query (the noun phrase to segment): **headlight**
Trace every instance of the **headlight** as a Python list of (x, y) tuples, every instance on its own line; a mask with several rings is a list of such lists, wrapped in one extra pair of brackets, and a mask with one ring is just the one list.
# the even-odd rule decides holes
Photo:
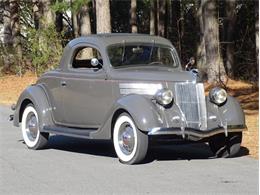
[(162, 105), (167, 105), (171, 103), (173, 99), (173, 94), (171, 90), (167, 89), (162, 89), (160, 90), (155, 94), (155, 98), (158, 103)]
[(221, 88), (217, 87), (216, 87), (212, 89), (209, 93), (210, 100), (214, 103), (218, 105), (219, 105), (223, 104), (226, 100), (227, 98), (227, 94), (225, 90)]

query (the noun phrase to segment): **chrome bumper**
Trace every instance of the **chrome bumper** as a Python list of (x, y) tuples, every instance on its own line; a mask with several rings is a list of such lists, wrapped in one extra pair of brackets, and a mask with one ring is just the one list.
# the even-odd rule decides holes
[[(204, 131), (196, 129), (186, 128), (183, 130), (180, 128), (174, 128), (176, 127), (170, 128), (166, 128), (156, 127), (148, 130), (148, 135), (154, 136), (152, 135), (173, 135), (182, 136), (184, 135), (185, 137), (188, 136), (196, 137), (201, 139), (213, 136), (217, 134), (224, 133), (226, 134), (225, 128), (218, 128)], [(246, 131), (247, 129), (248, 128), (244, 125), (239, 125), (235, 126), (227, 126), (227, 133), (238, 132)]]

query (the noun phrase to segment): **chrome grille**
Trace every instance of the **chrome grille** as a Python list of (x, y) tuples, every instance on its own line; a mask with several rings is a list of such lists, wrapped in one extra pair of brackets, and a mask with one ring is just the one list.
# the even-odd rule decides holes
[(180, 108), (184, 116), (187, 123), (187, 127), (205, 130), (207, 129), (206, 106), (205, 100), (204, 87), (202, 83), (176, 83), (175, 86), (175, 93), (176, 103)]

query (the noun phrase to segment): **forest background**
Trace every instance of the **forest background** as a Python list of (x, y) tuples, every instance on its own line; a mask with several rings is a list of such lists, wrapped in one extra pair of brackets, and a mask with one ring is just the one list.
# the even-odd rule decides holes
[(170, 40), (177, 49), (183, 65), (187, 63), (190, 57), (195, 57), (197, 67), (209, 82), (224, 81), (228, 78), (237, 79), (253, 82), (258, 82), (258, 22), (258, 1), (250, 0), (142, 0), (37, 0), (0, 0), (0, 27), (1, 31), (0, 52), (0, 70), (2, 74), (9, 73), (22, 74), (29, 70), (39, 74), (58, 65), (64, 47), (68, 41), (76, 37), (99, 33), (141, 33), (162, 36)]

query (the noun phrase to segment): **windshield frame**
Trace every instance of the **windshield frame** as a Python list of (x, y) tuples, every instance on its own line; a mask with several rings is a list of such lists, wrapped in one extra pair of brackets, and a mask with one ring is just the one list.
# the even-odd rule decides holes
[[(124, 42), (117, 43), (109, 45), (106, 47), (106, 51), (109, 63), (109, 66), (114, 69), (128, 68), (135, 67), (154, 67), (154, 66), (167, 68), (172, 69), (177, 69), (181, 67), (180, 62), (177, 51), (176, 50), (173, 46), (164, 44), (149, 42), (128, 42), (124, 41)], [(145, 46), (158, 47), (162, 48), (169, 49), (173, 60), (175, 65), (174, 67), (173, 65), (171, 66), (162, 64), (158, 65), (152, 65), (146, 64), (146, 66), (145, 66), (142, 64), (135, 64), (127, 65), (113, 66), (110, 59), (109, 52), (110, 47), (119, 46), (117, 47), (124, 46), (124, 45), (129, 46), (133, 45), (138, 46)]]

